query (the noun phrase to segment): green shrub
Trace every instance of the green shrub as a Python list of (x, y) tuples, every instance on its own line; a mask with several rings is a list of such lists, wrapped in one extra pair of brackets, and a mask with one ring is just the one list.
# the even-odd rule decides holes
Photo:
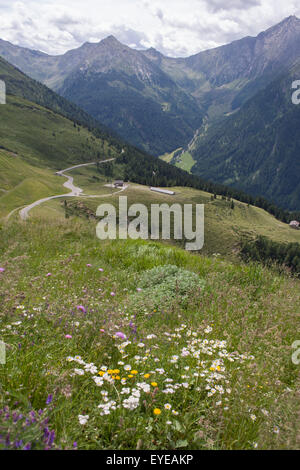
[(139, 309), (151, 307), (155, 309), (159, 308), (163, 308), (175, 302), (183, 306), (187, 304), (191, 296), (204, 288), (205, 282), (195, 273), (178, 267), (174, 265), (163, 265), (146, 271), (140, 276), (137, 288), (142, 290), (138, 293), (131, 296), (131, 301), (132, 305)]

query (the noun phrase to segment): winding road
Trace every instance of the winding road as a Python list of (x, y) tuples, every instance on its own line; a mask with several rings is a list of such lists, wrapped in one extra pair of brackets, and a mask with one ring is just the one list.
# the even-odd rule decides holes
[[(38, 200), (31, 204), (21, 209), (19, 213), (22, 220), (26, 220), (30, 211), (35, 207), (45, 202), (55, 199), (66, 197), (77, 197), (83, 194), (83, 189), (79, 188), (74, 185), (74, 178), (71, 176), (65, 175), (65, 172), (67, 172), (77, 168), (93, 165), (96, 165), (96, 162), (89, 163), (81, 164), (70, 167), (64, 170), (59, 171), (55, 174), (68, 178), (67, 179), (63, 186), (71, 191), (70, 193), (60, 195), (52, 196)], [(115, 160), (112, 158), (110, 159), (99, 162), (100, 163), (104, 163)], [(101, 195), (96, 195), (94, 196), (85, 196), (88, 197), (101, 197)], [(127, 188), (125, 187), (122, 191)]]

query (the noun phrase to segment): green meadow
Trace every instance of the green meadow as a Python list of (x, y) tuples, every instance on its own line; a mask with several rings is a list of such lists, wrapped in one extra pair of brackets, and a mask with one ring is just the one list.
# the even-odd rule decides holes
[(0, 284), (1, 307), (0, 324), (1, 338), (6, 345), (6, 364), (0, 366), (1, 446), (6, 448), (57, 449), (288, 449), (299, 447), (299, 367), (292, 363), (292, 343), (298, 339), (299, 303), (300, 298), (299, 280), (253, 264), (233, 263), (222, 258), (191, 254), (177, 247), (150, 242), (132, 241), (101, 241), (96, 238), (94, 223), (75, 217), (69, 219), (32, 216), (27, 222), (12, 219), (1, 227), (0, 263), (2, 270)]
[[(111, 190), (106, 185), (111, 183), (111, 179), (98, 172), (96, 166), (75, 169), (68, 173), (74, 177), (74, 183), (83, 188), (85, 195), (100, 196), (91, 198), (84, 197), (71, 199), (78, 203), (82, 202), (87, 207), (95, 213), (99, 204), (110, 202), (118, 209), (120, 195), (127, 196), (129, 205), (136, 203), (144, 203), (150, 211), (152, 204), (174, 203), (185, 204), (205, 204), (205, 242), (203, 253), (209, 255), (219, 254), (230, 259), (236, 258), (242, 240), (251, 240), (260, 235), (282, 243), (300, 242), (300, 232), (277, 220), (271, 215), (262, 209), (236, 201), (234, 203), (234, 209), (231, 209), (231, 201), (223, 200), (220, 195), (214, 200), (211, 194), (191, 188), (176, 187), (171, 189), (175, 192), (174, 196), (161, 195), (150, 191), (148, 187), (130, 182), (128, 188), (120, 194), (115, 190)], [(57, 210), (57, 217), (66, 217), (62, 208), (62, 200), (48, 202), (32, 210), (33, 216), (39, 216), (47, 213), (47, 208), (51, 206), (51, 211)], [(121, 174), (122, 169), (116, 165), (115, 172), (115, 177)]]
[[(16, 210), (9, 219), (2, 217), (0, 256), (1, 340), (5, 343), (6, 364), (0, 366), (1, 448), (62, 449), (291, 449), (299, 447), (299, 366), (292, 363), (293, 344), (298, 338), (298, 321), (300, 301), (299, 279), (259, 265), (241, 263), (238, 254), (241, 240), (255, 238), (259, 233), (281, 242), (299, 241), (299, 234), (264, 211), (235, 201), (234, 209), (223, 198), (189, 188), (174, 188), (175, 196), (157, 195), (143, 185), (132, 184), (120, 195), (128, 197), (128, 204), (142, 202), (150, 208), (151, 203), (205, 203), (205, 246), (200, 254), (188, 253), (174, 242), (130, 241), (99, 241), (96, 236), (96, 220), (86, 216), (85, 211), (95, 212), (99, 204), (110, 202), (117, 207), (119, 194), (106, 185), (111, 181), (92, 166), (71, 171), (75, 184), (85, 189), (82, 197), (69, 199), (68, 204), (85, 208), (66, 218), (64, 199), (47, 202), (33, 209), (28, 220), (22, 223)], [(10, 209), (48, 194), (61, 193), (63, 180), (48, 169), (38, 169), (14, 155), (1, 151), (1, 201), (4, 215)], [(31, 187), (38, 193), (21, 192), (32, 181), (41, 181)]]

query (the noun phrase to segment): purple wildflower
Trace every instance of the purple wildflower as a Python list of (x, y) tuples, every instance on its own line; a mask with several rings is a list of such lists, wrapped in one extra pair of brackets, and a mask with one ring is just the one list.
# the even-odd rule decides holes
[(14, 444), (17, 449), (22, 447), (23, 445), (23, 441), (21, 440), (16, 440)]
[(53, 399), (53, 395), (51, 394), (49, 394), (46, 401), (46, 405), (49, 405), (52, 401)]

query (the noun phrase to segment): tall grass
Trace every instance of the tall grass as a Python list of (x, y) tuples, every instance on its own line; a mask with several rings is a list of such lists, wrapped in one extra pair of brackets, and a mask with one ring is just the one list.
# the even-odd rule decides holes
[[(0, 366), (1, 393), (0, 434), (2, 448), (125, 449), (212, 449), (297, 448), (299, 441), (298, 421), (299, 401), (297, 397), (299, 370), (291, 361), (292, 343), (298, 339), (299, 281), (282, 276), (256, 264), (232, 264), (219, 258), (208, 258), (187, 253), (180, 249), (153, 243), (134, 241), (105, 242), (97, 240), (93, 225), (73, 219), (59, 222), (33, 218), (25, 223), (12, 223), (1, 228), (0, 265), (4, 270), (0, 275), (0, 337), (6, 343), (7, 363)], [(174, 282), (167, 285), (172, 302), (158, 304), (156, 283), (151, 281), (151, 272), (158, 274), (165, 267), (174, 271), (189, 294), (189, 302), (182, 302), (182, 293)], [(184, 279), (199, 280), (199, 288), (188, 289)]]

